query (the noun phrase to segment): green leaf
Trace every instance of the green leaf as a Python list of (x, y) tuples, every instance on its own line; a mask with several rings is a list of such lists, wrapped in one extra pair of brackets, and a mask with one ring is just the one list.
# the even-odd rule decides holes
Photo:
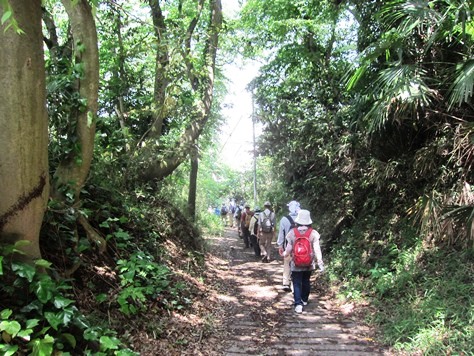
[(93, 328), (89, 328), (85, 330), (83, 336), (85, 340), (91, 341), (95, 341), (99, 340), (99, 334), (97, 329)]
[(3, 309), (0, 313), (0, 317), (3, 319), (8, 319), (12, 314), (13, 313), (11, 309)]
[(35, 261), (35, 265), (39, 267), (48, 268), (52, 265), (52, 263), (46, 260), (42, 259), (39, 259)]
[(45, 312), (45, 317), (53, 328), (58, 331), (58, 327), (61, 325), (67, 326), (71, 321), (73, 318), (75, 314), (75, 310), (73, 309), (69, 308), (64, 310), (63, 310), (56, 313), (54, 312)]
[(101, 349), (104, 350), (117, 349), (121, 342), (117, 338), (113, 337), (105, 336), (101, 336), (100, 339)]
[(109, 228), (110, 226), (108, 222), (109, 221), (106, 221), (102, 222), (100, 225), (99, 223), (99, 227)]
[(45, 335), (44, 339), (35, 339), (28, 345), (32, 346), (32, 350), (33, 352), (29, 355), (38, 356), (45, 356), (52, 355), (54, 339), (50, 336), (49, 335)]
[(76, 50), (80, 53), (84, 52), (86, 48), (84, 44), (85, 43), (83, 43), (79, 41), (76, 44)]
[(15, 354), (18, 350), (18, 345), (1, 345), (0, 348), (1, 354), (4, 356), (10, 356)]
[(39, 300), (44, 304), (53, 298), (53, 291), (55, 291), (55, 286), (53, 281), (46, 279), (43, 280), (39, 282), (38, 282), (36, 286), (35, 293)]
[(54, 306), (59, 309), (61, 309), (69, 305), (74, 302), (73, 300), (60, 296), (56, 296), (54, 299)]
[(26, 322), (26, 328), (33, 328), (38, 325), (39, 325), (39, 321), (41, 320), (38, 319), (28, 319)]
[(22, 308), (21, 307), (21, 312), (26, 313), (33, 311), (35, 311), (41, 313), (42, 313), (43, 303), (36, 299), (27, 305)]
[(12, 270), (19, 276), (25, 278), (31, 283), (33, 280), (35, 273), (36, 275), (36, 270), (34, 266), (25, 263), (13, 262), (12, 265)]
[(93, 113), (89, 111), (87, 114), (87, 127), (90, 128), (94, 121), (94, 117)]
[(14, 246), (16, 249), (21, 248), (23, 247), (31, 244), (31, 242), (27, 240), (20, 240), (15, 242)]
[(58, 330), (58, 326), (63, 322), (61, 313), (47, 312), (45, 312), (44, 315), (47, 320), (49, 323), (53, 328), (53, 329)]
[(105, 301), (109, 299), (108, 298), (107, 294), (103, 293), (99, 294), (96, 297), (97, 302), (99, 302), (100, 303)]
[(24, 329), (19, 331), (17, 336), (24, 339), (28, 339), (29, 336), (33, 333), (33, 329)]
[(0, 256), (0, 275), (3, 275), (3, 256)]
[(12, 15), (12, 11), (10, 10), (6, 10), (1, 19), (1, 24), (3, 25)]
[(4, 331), (11, 335), (14, 338), (21, 329), (21, 324), (16, 321), (3, 321), (1, 322), (0, 323), (0, 331)]

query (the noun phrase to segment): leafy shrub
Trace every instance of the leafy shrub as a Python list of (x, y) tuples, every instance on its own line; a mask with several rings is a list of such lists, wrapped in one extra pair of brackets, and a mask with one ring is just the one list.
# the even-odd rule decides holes
[[(422, 238), (414, 239), (409, 228), (402, 230), (401, 235), (407, 237), (404, 243), (395, 244), (395, 239), (388, 234), (386, 240), (381, 243), (384, 247), (380, 249), (376, 248), (377, 241), (365, 244), (360, 242), (365, 238), (357, 234), (356, 228), (349, 232), (350, 236), (342, 245), (336, 246), (328, 270), (329, 278), (340, 285), (340, 293), (344, 298), (356, 300), (363, 298), (368, 299), (378, 309), (371, 319), (383, 332), (383, 338), (386, 343), (401, 351), (419, 353), (426, 355), (453, 354), (473, 354), (474, 320), (474, 266), (473, 251), (463, 251), (424, 249)], [(380, 253), (374, 255), (374, 249)]]
[(79, 349), (90, 355), (130, 355), (135, 354), (125, 348), (113, 330), (92, 328), (86, 319), (79, 311), (70, 295), (71, 286), (69, 280), (54, 279), (44, 271), (49, 271), (53, 274), (50, 263), (44, 259), (37, 260), (32, 264), (20, 261), (14, 257), (21, 253), (20, 246), (28, 242), (20, 241), (14, 245), (0, 246), (0, 251), (2, 255), (0, 259), (1, 304), (11, 306), (0, 311), (0, 330), (2, 337), (0, 344), (1, 355), (10, 355), (26, 353), (34, 355), (50, 355), (60, 352), (64, 355), (77, 354)]
[(126, 315), (135, 314), (139, 311), (144, 311), (146, 308), (146, 302), (148, 298), (153, 297), (155, 298), (169, 285), (168, 276), (170, 272), (166, 266), (155, 263), (152, 257), (142, 252), (135, 252), (127, 259), (121, 259), (117, 261), (117, 269), (119, 274), (121, 289), (117, 297), (117, 300), (120, 306), (120, 310)]

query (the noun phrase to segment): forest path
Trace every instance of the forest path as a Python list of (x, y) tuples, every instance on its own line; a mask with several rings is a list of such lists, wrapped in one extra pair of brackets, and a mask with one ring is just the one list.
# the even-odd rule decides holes
[(344, 355), (348, 356), (363, 355), (388, 355), (389, 353), (373, 342), (371, 330), (357, 322), (351, 314), (345, 314), (339, 309), (335, 309), (330, 298), (319, 294), (317, 283), (317, 273), (312, 276), (312, 291), (309, 301), (302, 314), (295, 314), (293, 306), (293, 293), (283, 291), (281, 284), (282, 272), (282, 261), (276, 249), (274, 249), (271, 263), (263, 263), (255, 256), (252, 248), (245, 249), (243, 241), (239, 236), (236, 229), (227, 228), (224, 237), (208, 238), (210, 253), (222, 262), (209, 265), (209, 280), (221, 293), (220, 297), (225, 306), (225, 318), (223, 327), (227, 330), (226, 337), (219, 346), (220, 354), (229, 355)]

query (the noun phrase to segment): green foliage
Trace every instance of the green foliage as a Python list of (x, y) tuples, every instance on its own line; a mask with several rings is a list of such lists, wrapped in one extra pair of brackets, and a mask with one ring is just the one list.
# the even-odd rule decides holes
[(401, 351), (435, 355), (440, 353), (469, 354), (474, 352), (471, 340), (474, 335), (472, 306), (474, 302), (473, 271), (474, 267), (472, 251), (458, 252), (424, 249), (422, 240), (413, 235), (408, 228), (401, 227), (401, 236), (413, 236), (402, 242), (395, 243), (397, 239), (387, 237), (384, 241), (380, 243), (381, 248), (372, 251), (372, 255), (367, 254), (367, 247), (374, 246), (362, 243), (365, 239), (360, 232), (351, 237), (345, 234), (346, 240), (335, 248), (336, 252), (331, 255), (331, 262), (328, 268), (329, 278), (340, 286), (340, 292), (343, 298), (357, 300), (364, 299), (369, 301), (377, 308), (377, 312), (368, 320), (383, 330), (384, 341)]
[(120, 306), (120, 309), (125, 315), (136, 314), (140, 311), (145, 311), (147, 306), (146, 301), (152, 298), (157, 298), (160, 293), (169, 286), (168, 276), (170, 272), (168, 268), (154, 262), (151, 256), (141, 252), (137, 252), (131, 254), (127, 260), (121, 259), (117, 261), (117, 268), (119, 275), (121, 289), (117, 296), (117, 300)]
[[(121, 354), (132, 355), (119, 339), (115, 337), (112, 330), (106, 329), (96, 332), (94, 337), (90, 336), (92, 330), (87, 319), (83, 316), (75, 305), (71, 292), (72, 286), (69, 280), (54, 279), (43, 271), (51, 269), (51, 263), (44, 260), (38, 260), (33, 264), (21, 262), (13, 255), (20, 253), (19, 247), (24, 242), (20, 241), (14, 245), (0, 245), (0, 251), (3, 256), (1, 263), (2, 267), (1, 280), (2, 304), (11, 306), (0, 311), (0, 331), (2, 338), (0, 349), (3, 355), (11, 355), (28, 352), (34, 355), (52, 355), (58, 352), (65, 354), (74, 354), (80, 348), (87, 351), (89, 348), (88, 341), (100, 342), (101, 355), (110, 355), (117, 354), (115, 350), (123, 350)], [(97, 354), (89, 351), (89, 355)]]
[(0, 4), (3, 10), (1, 14), (0, 25), (4, 26), (3, 30), (4, 32), (8, 31), (11, 26), (18, 36), (26, 33), (19, 27), (17, 20), (15, 19), (13, 10), (9, 2), (9, 0), (0, 0)]

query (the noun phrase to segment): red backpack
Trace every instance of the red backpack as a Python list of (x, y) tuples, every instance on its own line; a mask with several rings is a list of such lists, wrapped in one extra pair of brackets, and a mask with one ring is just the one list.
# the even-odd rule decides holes
[(313, 259), (313, 255), (311, 243), (309, 238), (313, 228), (309, 228), (305, 233), (306, 234), (301, 234), (297, 228), (293, 229), (295, 236), (295, 240), (293, 246), (293, 260), (295, 267), (300, 267), (302, 268), (311, 266)]

